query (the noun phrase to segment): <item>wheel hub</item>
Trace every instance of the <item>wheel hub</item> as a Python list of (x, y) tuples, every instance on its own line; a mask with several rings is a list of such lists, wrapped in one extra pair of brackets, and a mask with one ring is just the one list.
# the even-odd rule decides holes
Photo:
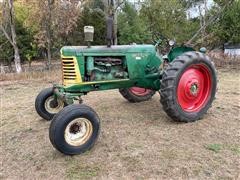
[(57, 100), (53, 99), (54, 100), (50, 101), (50, 104), (49, 104), (51, 108), (55, 108), (59, 105), (58, 104)]
[(93, 127), (91, 123), (88, 119), (82, 118), (79, 118), (72, 120), (67, 126), (65, 130), (64, 137), (66, 142), (71, 145), (74, 146), (79, 146), (85, 143), (91, 136), (93, 132)]
[(199, 82), (195, 79), (190, 81), (189, 81), (186, 86), (184, 91), (185, 91), (187, 97), (188, 95), (188, 98), (194, 98), (198, 96), (200, 86), (199, 88)]
[(79, 124), (73, 124), (70, 128), (70, 133), (71, 133), (75, 134), (79, 132), (81, 128), (81, 125)]
[(193, 96), (197, 96), (198, 90), (198, 86), (195, 82), (194, 84), (192, 84), (190, 88), (190, 92)]
[(50, 114), (55, 114), (59, 112), (60, 110), (64, 108), (64, 102), (58, 99), (55, 99), (54, 96), (51, 96), (47, 98), (45, 102), (44, 106), (47, 112), (52, 113)]

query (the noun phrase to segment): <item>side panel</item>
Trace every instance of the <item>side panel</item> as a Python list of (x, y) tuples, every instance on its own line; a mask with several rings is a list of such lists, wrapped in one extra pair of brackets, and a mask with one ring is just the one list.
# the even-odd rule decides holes
[(161, 58), (157, 56), (156, 52), (152, 53), (147, 52), (149, 53), (132, 53), (127, 55), (127, 60), (129, 76), (131, 80), (135, 80), (135, 86), (146, 88), (155, 89), (159, 89), (159, 83), (160, 70), (159, 68), (162, 62)]

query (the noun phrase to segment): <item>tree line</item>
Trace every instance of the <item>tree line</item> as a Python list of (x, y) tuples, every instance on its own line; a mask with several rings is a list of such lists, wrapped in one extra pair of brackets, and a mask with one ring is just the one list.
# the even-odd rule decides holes
[(211, 49), (222, 46), (225, 43), (240, 43), (240, 0), (215, 0), (209, 5), (207, 0), (125, 0), (20, 0), (0, 0), (0, 63), (4, 65), (8, 65), (11, 71), (13, 61), (15, 65), (16, 72), (22, 72), (21, 63), (28, 62), (30, 66), (33, 59), (45, 59), (47, 68), (51, 67), (51, 58), (58, 58), (60, 47), (67, 45), (85, 45), (83, 31), (83, 27), (87, 25), (92, 25), (95, 29), (94, 40), (93, 45), (99, 45), (106, 44), (106, 19), (111, 13), (115, 15), (114, 25), (116, 40), (117, 44), (126, 44), (135, 43), (139, 44), (146, 43), (152, 43), (153, 37), (160, 35), (170, 39), (175, 39), (179, 44), (184, 43), (190, 43), (195, 46), (205, 46)]

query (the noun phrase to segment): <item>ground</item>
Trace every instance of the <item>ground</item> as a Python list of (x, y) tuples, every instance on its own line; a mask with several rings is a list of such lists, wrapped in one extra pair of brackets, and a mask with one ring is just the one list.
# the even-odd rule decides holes
[(0, 158), (2, 163), (0, 178), (5, 179), (100, 179), (123, 179), (144, 179), (148, 178), (159, 179), (240, 179), (240, 82), (239, 71), (226, 69), (219, 71), (219, 78), (218, 93), (212, 107), (202, 120), (192, 123), (181, 123), (173, 122), (163, 111), (159, 101), (160, 95), (156, 94), (151, 101), (135, 104), (128, 103), (116, 90), (89, 93), (84, 99), (84, 103), (94, 108), (101, 118), (101, 130), (100, 137), (93, 149), (81, 155), (73, 156), (65, 156), (54, 149), (49, 140), (48, 135), (49, 123), (40, 118), (34, 110), (34, 100), (41, 89), (51, 86), (51, 80), (59, 76), (55, 75), (43, 74), (41, 78), (33, 80), (4, 81), (0, 82), (1, 112), (1, 151)]

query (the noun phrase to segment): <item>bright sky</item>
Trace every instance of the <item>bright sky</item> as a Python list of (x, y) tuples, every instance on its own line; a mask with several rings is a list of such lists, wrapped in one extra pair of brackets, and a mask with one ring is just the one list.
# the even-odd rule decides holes
[[(192, 8), (189, 10), (190, 14), (190, 15), (192, 18), (195, 17), (199, 16), (199, 12), (198, 8)], [(209, 9), (214, 3), (213, 0), (207, 0), (207, 5)], [(137, 2), (140, 0), (127, 0), (130, 2), (135, 3), (133, 2)], [(203, 9), (203, 6), (202, 7)]]
[[(199, 16), (199, 11), (197, 7), (195, 9), (194, 7), (190, 9), (190, 15), (191, 17), (195, 17)], [(214, 3), (213, 0), (207, 0), (207, 5), (208, 9), (212, 8), (210, 7), (213, 6)], [(202, 9), (203, 7), (205, 5), (202, 5)]]

